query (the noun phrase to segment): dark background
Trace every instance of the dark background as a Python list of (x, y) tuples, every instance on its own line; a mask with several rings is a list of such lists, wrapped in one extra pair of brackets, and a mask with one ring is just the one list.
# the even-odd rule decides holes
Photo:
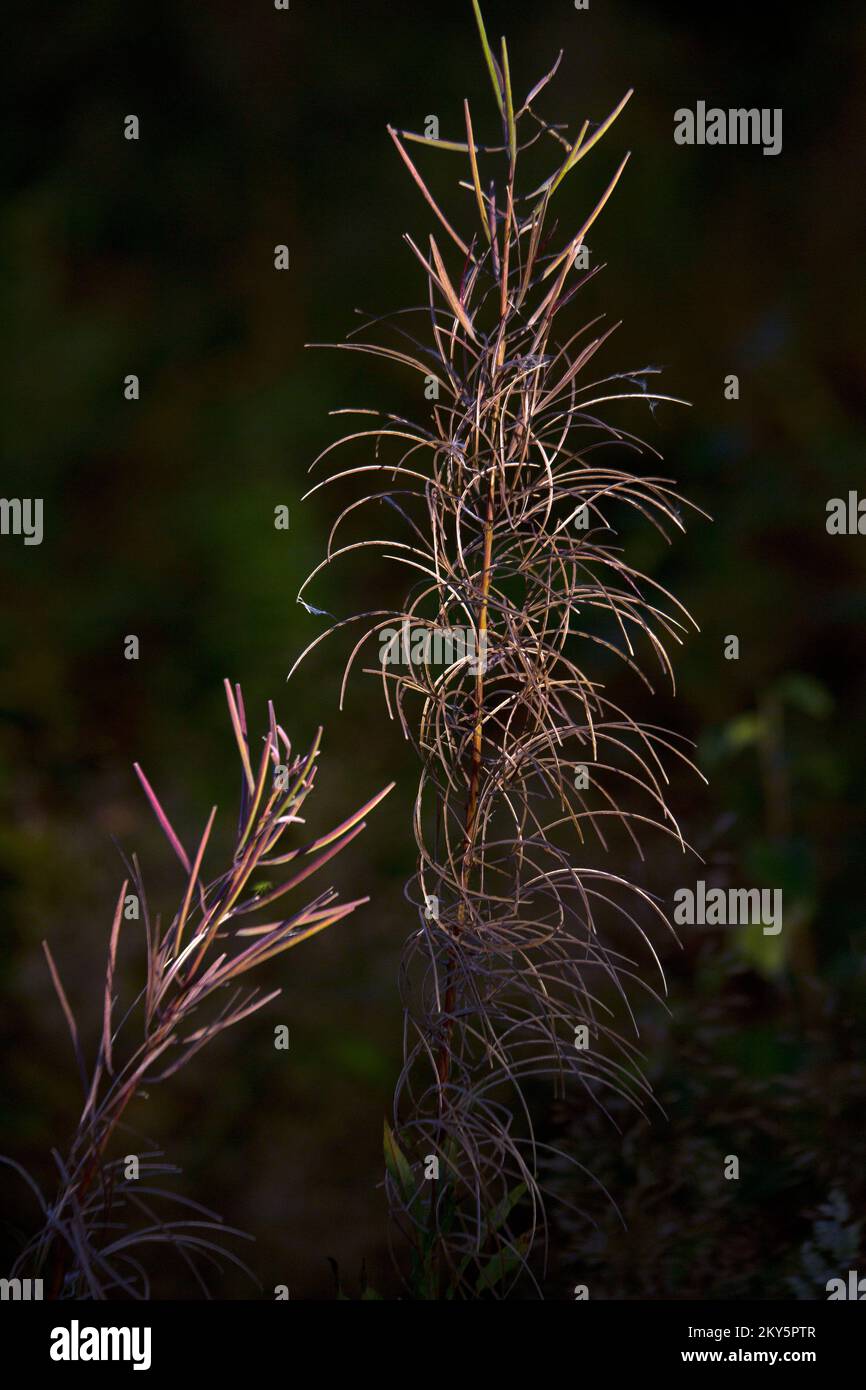
[[(424, 235), (431, 220), (385, 134), (385, 122), (418, 130), (431, 112), (459, 139), (462, 97), (482, 111), (491, 101), (468, 0), (397, 5), (291, 0), (291, 11), (211, 0), (130, 5), (107, 1), (60, 8), (12, 5), (2, 209), (2, 494), (45, 498), (44, 544), (3, 538), (0, 640), (0, 988), (4, 1068), (1, 1147), (50, 1185), (50, 1146), (63, 1145), (79, 1106), (73, 1060), (38, 943), (47, 935), (90, 1043), (97, 1025), (99, 976), (121, 867), (112, 840), (142, 856), (152, 901), (171, 912), (180, 882), (130, 770), (140, 760), (187, 841), (197, 835), (213, 800), (234, 817), (235, 769), (221, 678), (241, 680), (253, 718), (270, 696), (296, 742), (325, 724), (324, 760), (309, 822), (321, 831), (393, 777), (399, 784), (362, 838), (327, 872), (346, 895), (371, 894), (368, 908), (270, 969), (283, 998), (200, 1055), (135, 1117), (184, 1170), (178, 1186), (257, 1236), (252, 1260), (266, 1291), (286, 1282), (295, 1298), (331, 1295), (330, 1255), (355, 1291), (362, 1261), (382, 1292), (394, 1293), (380, 1180), (381, 1129), (400, 1053), (397, 960), (414, 921), (401, 893), (413, 862), (410, 818), (416, 765), (369, 678), (356, 678), (342, 715), (336, 705), (346, 643), (332, 638), (286, 687), (289, 664), (322, 623), (294, 602), (300, 582), (321, 556), (337, 499), (326, 490), (302, 505), (308, 463), (338, 432), (327, 410), (359, 404), (418, 415), (424, 404), (410, 374), (347, 354), (303, 351), (305, 341), (335, 341), (355, 326), (354, 309), (380, 313), (422, 298), (419, 274), (401, 234)], [(864, 631), (866, 540), (826, 535), (825, 502), (862, 485), (866, 380), (861, 320), (866, 27), (860, 6), (697, 5), (487, 1), (488, 30), (508, 34), (515, 85), (523, 93), (567, 50), (543, 109), (551, 120), (601, 120), (631, 84), (636, 97), (564, 194), (559, 216), (574, 222), (628, 147), (633, 159), (589, 242), (607, 266), (574, 313), (625, 321), (604, 352), (604, 371), (663, 365), (661, 387), (693, 408), (662, 407), (640, 426), (686, 494), (716, 519), (695, 521), (669, 554), (638, 534), (631, 555), (687, 603), (702, 628), (679, 655), (676, 701), (609, 674), (630, 710), (695, 738), (710, 789), (684, 778), (673, 790), (680, 821), (710, 867), (733, 883), (783, 886), (787, 925), (780, 938), (706, 930), (666, 949), (671, 1009), (641, 1005), (642, 1042), (664, 1111), (648, 1126), (621, 1115), (622, 1134), (580, 1102), (556, 1104), (542, 1122), (613, 1190), (630, 1229), (596, 1203), (597, 1231), (554, 1228), (548, 1297), (588, 1279), (593, 1297), (823, 1297), (824, 1275), (857, 1267), (864, 1193)], [(783, 152), (674, 145), (673, 110), (706, 104), (784, 108)], [(310, 599), (336, 614), (397, 602), (396, 575), (369, 559), (324, 575)], [(11, 1174), (0, 1183), (5, 1259), (34, 1214)], [(636, 872), (658, 893), (695, 878), (666, 852)], [(438, 176), (458, 223), (465, 206), (456, 163)], [(164, 1260), (160, 1291), (192, 1297), (183, 1269)], [(218, 1297), (258, 1295), (231, 1273), (213, 1288)], [(273, 1052), (274, 1023), (290, 1024), (291, 1052)], [(718, 1180), (727, 1153), (741, 1159), (739, 1183)], [(274, 244), (291, 247), (291, 271), (274, 272)], [(141, 376), (141, 401), (123, 400), (123, 376)], [(740, 636), (740, 661), (722, 659), (723, 637)], [(122, 139), (126, 113), (141, 119), (139, 142)], [(141, 637), (141, 660), (123, 660), (127, 633)], [(291, 530), (273, 529), (276, 504), (291, 507)], [(726, 374), (740, 375), (740, 401), (723, 399)], [(420, 152), (425, 170), (453, 157)]]

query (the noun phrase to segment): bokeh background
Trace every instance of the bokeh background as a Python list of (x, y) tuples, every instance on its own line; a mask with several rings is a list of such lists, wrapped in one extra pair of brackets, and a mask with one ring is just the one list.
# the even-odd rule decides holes
[[(389, 365), (302, 346), (341, 338), (357, 319), (419, 300), (419, 275), (400, 234), (424, 234), (430, 218), (386, 137), (385, 122), (419, 130), (429, 113), (457, 132), (463, 96), (489, 101), (468, 0), (403, 4), (292, 0), (289, 13), (221, 0), (155, 0), (145, 7), (96, 0), (47, 12), (14, 3), (1, 212), (3, 495), (45, 497), (44, 544), (0, 540), (0, 869), (1, 1147), (50, 1185), (50, 1147), (66, 1140), (79, 1104), (74, 1063), (38, 943), (47, 935), (90, 1042), (97, 1026), (98, 979), (121, 869), (116, 846), (140, 851), (154, 903), (170, 912), (180, 881), (130, 770), (140, 760), (188, 840), (216, 800), (231, 822), (237, 785), (221, 678), (241, 680), (252, 716), (271, 698), (298, 743), (324, 723), (326, 745), (310, 823), (324, 830), (389, 779), (398, 787), (330, 876), (346, 894), (370, 893), (371, 905), (271, 970), (283, 998), (204, 1052), (135, 1118), (184, 1171), (177, 1185), (257, 1237), (251, 1258), (267, 1295), (281, 1282), (298, 1298), (333, 1296), (332, 1257), (356, 1294), (363, 1266), (382, 1293), (395, 1294), (380, 1181), (382, 1126), (399, 1058), (398, 955), (413, 921), (401, 892), (412, 865), (413, 761), (372, 680), (360, 676), (337, 712), (345, 644), (333, 638), (287, 687), (288, 666), (322, 622), (294, 602), (301, 579), (321, 556), (336, 499), (326, 490), (302, 504), (309, 462), (337, 433), (327, 411), (352, 404), (419, 413), (417, 381)], [(565, 197), (563, 215), (578, 217), (626, 147), (633, 159), (590, 244), (607, 265), (574, 312), (624, 320), (603, 356), (606, 371), (662, 365), (662, 388), (691, 401), (640, 422), (687, 495), (715, 518), (695, 521), (670, 553), (635, 533), (631, 555), (688, 603), (702, 629), (680, 653), (676, 700), (604, 671), (629, 709), (694, 738), (710, 788), (684, 778), (674, 794), (681, 823), (719, 881), (784, 887), (787, 928), (778, 939), (706, 929), (665, 948), (670, 1005), (639, 1004), (642, 1040), (663, 1112), (649, 1124), (619, 1114), (620, 1132), (583, 1101), (539, 1103), (542, 1127), (597, 1173), (618, 1199), (628, 1228), (593, 1198), (594, 1231), (556, 1223), (546, 1293), (556, 1299), (587, 1280), (593, 1297), (822, 1297), (826, 1274), (858, 1267), (866, 1165), (864, 856), (866, 539), (826, 535), (825, 502), (865, 483), (862, 156), (866, 134), (866, 20), (856, 4), (683, 6), (595, 0), (581, 13), (567, 0), (487, 1), (488, 29), (508, 33), (516, 84), (525, 91), (566, 50), (543, 110), (553, 120), (601, 119), (631, 84), (637, 96)], [(783, 107), (784, 151), (675, 146), (672, 112), (702, 99), (709, 105)], [(396, 602), (399, 575), (370, 560), (325, 575), (311, 600), (333, 614)], [(6, 1264), (34, 1212), (13, 1175), (0, 1181), (0, 1240)], [(647, 865), (617, 864), (663, 895), (698, 875), (664, 850)], [(159, 1292), (194, 1297), (182, 1267), (163, 1261)], [(213, 1287), (218, 1297), (262, 1296), (231, 1272)], [(727, 1153), (741, 1159), (739, 1183), (718, 1180)], [(290, 1053), (273, 1051), (274, 1023), (290, 1025)], [(274, 272), (274, 244), (291, 247), (291, 271)], [(141, 400), (123, 400), (124, 375), (140, 375)], [(142, 122), (137, 144), (121, 138), (126, 113)], [(740, 635), (740, 661), (722, 659), (726, 634)], [(123, 660), (127, 633), (141, 637), (141, 660)], [(740, 401), (724, 400), (726, 374), (740, 375)], [(288, 533), (272, 526), (278, 503), (292, 511)], [(463, 208), (455, 164), (448, 206)]]

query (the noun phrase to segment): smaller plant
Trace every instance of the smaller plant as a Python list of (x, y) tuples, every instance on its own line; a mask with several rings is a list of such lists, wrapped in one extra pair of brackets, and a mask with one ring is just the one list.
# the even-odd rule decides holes
[[(330, 832), (305, 847), (282, 848), (287, 829), (300, 821), (300, 811), (313, 786), (322, 730), (307, 753), (293, 758), (289, 738), (276, 722), (272, 703), (257, 767), (253, 765), (241, 689), (224, 682), (242, 772), (240, 811), (236, 841), (229, 867), (207, 884), (200, 875), (218, 808), (213, 807), (195, 853), (189, 856), (140, 766), (134, 766), (148, 800), (187, 877), (181, 904), (167, 929), (151, 917), (137, 857), (133, 855), (118, 897), (108, 944), (101, 1037), (93, 1069), (88, 1075), (78, 1027), (47, 942), (43, 944), (51, 975), (71, 1036), (84, 1090), (84, 1104), (67, 1156), (52, 1151), (59, 1173), (59, 1190), (50, 1204), (32, 1177), (15, 1161), (2, 1159), (25, 1179), (39, 1204), (43, 1223), (16, 1260), (12, 1276), (46, 1277), (49, 1298), (105, 1298), (114, 1293), (148, 1299), (151, 1282), (136, 1253), (140, 1246), (169, 1243), (179, 1252), (207, 1295), (198, 1260), (242, 1262), (213, 1237), (238, 1234), (213, 1213), (154, 1184), (155, 1176), (178, 1170), (157, 1161), (156, 1149), (140, 1160), (138, 1180), (126, 1181), (123, 1158), (107, 1158), (107, 1150), (131, 1103), (149, 1087), (171, 1077), (214, 1037), (270, 1003), (282, 990), (244, 989), (243, 979), (269, 959), (296, 946), (352, 913), (367, 897), (342, 903), (330, 888), (278, 920), (261, 921), (259, 916), (339, 854), (365, 827), (364, 816), (392, 789), (389, 785)], [(127, 904), (135, 900), (145, 928), (146, 976), (144, 984), (117, 1021), (116, 969), (119, 935)], [(161, 1220), (149, 1199), (179, 1201), (195, 1211), (195, 1218)], [(141, 1040), (120, 1058), (120, 1034), (127, 1038), (133, 1018), (141, 1025)], [(287, 879), (275, 886), (272, 882), (288, 864), (294, 865)]]

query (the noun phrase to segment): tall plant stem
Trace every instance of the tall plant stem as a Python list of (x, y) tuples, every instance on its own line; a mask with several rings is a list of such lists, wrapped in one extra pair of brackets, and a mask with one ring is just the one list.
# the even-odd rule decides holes
[[(86, 1170), (79, 1182), (73, 1188), (68, 1199), (74, 1204), (80, 1204), (86, 1196), (98, 1171), (106, 1145), (129, 1102), (132, 1098), (133, 1089), (121, 1099), (116, 1113), (101, 1138), (95, 1146)], [(54, 1237), (49, 1253), (52, 1269), (49, 1298), (55, 1300), (60, 1298), (69, 1263), (69, 1259), (74, 1253), (67, 1240), (58, 1233)]]
[[(464, 851), (462, 867), (462, 888), (466, 891), (473, 863), (482, 758), (484, 687), (484, 657), (478, 661), (475, 689), (475, 723), (472, 742), (471, 764), (464, 836)], [(453, 950), (448, 959), (443, 1007), (445, 1027), (436, 1062), (436, 1070), (440, 1089), (439, 1108), (441, 1117), (445, 1088), (449, 1080), (456, 994), (455, 975), (457, 970)], [(489, 594), (492, 570), (492, 551), (496, 470), (491, 469), (484, 532), (483, 563), (480, 604), (478, 618), (479, 652), (484, 653), (489, 619)], [(428, 1213), (430, 1235), (435, 1234), (438, 1181), (431, 1182), (430, 1202)], [(461, 900), (455, 934), (460, 934), (465, 918), (465, 903)], [(431, 1259), (431, 1271), (438, 1280), (437, 1262)]]
[[(464, 892), (472, 868), (478, 805), (482, 756), (484, 681), (483, 664), (479, 662), (475, 687), (476, 720), (472, 743), (471, 766), (464, 837), (464, 851), (462, 871)], [(488, 628), (489, 594), (491, 575), (495, 473), (491, 472), (485, 525), (481, 603), (478, 622), (479, 648), (483, 651)], [(454, 965), (453, 954), (449, 961), (443, 1011), (447, 1016), (445, 1033), (437, 1059), (437, 1074), (442, 1087), (447, 1083), (450, 1069), (450, 1046), (453, 1023), (452, 1015), (455, 1001)], [(458, 912), (458, 935), (465, 917), (465, 907), (461, 902)]]
[[(104, 1153), (110, 1139), (127, 1108), (139, 1090), (139, 1083), (134, 1074), (121, 1091), (114, 1106), (114, 1112), (104, 1125), (100, 1137), (93, 1144), (91, 1154), (84, 1172), (77, 1184), (73, 1186), (67, 1201), (79, 1205), (88, 1193), (100, 1169)], [(70, 1258), (74, 1252), (67, 1241), (58, 1232), (54, 1237), (49, 1255), (52, 1265), (52, 1271), (49, 1298), (56, 1299), (60, 1297)]]
[[(490, 472), (484, 530), (481, 595), (478, 618), (478, 649), (482, 655), (477, 664), (475, 696), (475, 724), (473, 736), (462, 871), (462, 886), (465, 894), (473, 861), (482, 758), (485, 656), (489, 616), (489, 595), (492, 572), (496, 470), (492, 465)], [(503, 366), (505, 356), (508, 298), (507, 291), (515, 167), (512, 159), (509, 181), (500, 294), (500, 311), (495, 360), (497, 370)], [(455, 964), (452, 952), (447, 968), (444, 1010), (446, 1017), (445, 1031), (438, 1056), (436, 1069), (440, 1087), (440, 1112), (443, 1090), (450, 1074), (450, 1047), (453, 1030), (453, 1011), (455, 1003)], [(465, 918), (465, 898), (459, 906), (457, 929), (458, 936)], [(475, 441), (475, 457), (479, 452), (479, 431), (476, 422)], [(494, 434), (498, 422), (499, 406), (494, 411)]]

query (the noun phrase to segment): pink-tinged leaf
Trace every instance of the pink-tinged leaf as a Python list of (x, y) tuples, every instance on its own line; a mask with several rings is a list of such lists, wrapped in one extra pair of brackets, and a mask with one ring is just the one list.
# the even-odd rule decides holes
[(268, 700), (269, 729), (269, 747), (272, 758), (275, 764), (279, 764), (279, 741), (274, 706), (272, 700)]
[(255, 826), (267, 777), (271, 751), (271, 734), (264, 741), (258, 774), (255, 787), (244, 826), (238, 840), (236, 850), (236, 857), (245, 846)]
[(213, 825), (217, 809), (216, 805), (212, 809), (198, 848), (195, 860), (190, 870), (187, 887), (180, 913), (177, 920), (173, 950), (176, 957), (180, 954), (183, 932), (205, 851)]
[(300, 849), (296, 848), (282, 855), (271, 857), (264, 857), (259, 861), (261, 866), (273, 867), (286, 864), (290, 862), (298, 856)]
[(396, 784), (392, 782), (373, 797), (344, 822), (329, 833), (316, 840), (309, 848), (307, 853), (312, 853), (324, 847), (343, 834), (355, 825), (389, 794)]
[(125, 880), (120, 891), (111, 930), (106, 974), (103, 1017), (102, 1055), (108, 1076), (113, 1076), (112, 1055), (111, 1022), (113, 1003), (113, 995), (117, 942), (128, 881)]
[(133, 766), (136, 773), (154, 812), (168, 840), (186, 871), (190, 872), (190, 861), (180, 841), (140, 765), (136, 762)]
[(387, 126), (388, 132), (400, 155), (423, 196), (442, 225), (466, 257), (470, 255), (469, 249), (447, 220), (433, 198), (416, 167), (403, 146), (396, 131), (393, 127)]
[(434, 239), (431, 234), (430, 243), (436, 269), (436, 278), (455, 316), (473, 342), (478, 342), (473, 323), (467, 312), (461, 303), (448, 275)]
[(560, 272), (555, 283), (544, 300), (527, 321), (527, 326), (532, 327), (539, 318), (543, 316), (542, 322), (533, 344), (532, 351), (536, 350), (541, 337), (556, 311), (558, 300), (569, 272), (583, 243), (584, 237), (605, 206), (615, 188), (630, 157), (629, 151), (623, 159), (605, 191), (578, 233), (564, 250), (545, 271), (541, 278), (543, 280), (561, 266)]
[(224, 685), (232, 724), (247, 784), (248, 792), (252, 794), (255, 788), (255, 784), (251, 767), (245, 731), (245, 725), (235, 700), (229, 680), (225, 678)]
[(605, 191), (600, 198), (593, 211), (586, 220), (578, 235), (579, 243), (582, 243), (584, 237), (591, 228), (612, 194), (630, 158), (631, 152), (627, 151)]
[(237, 937), (250, 937), (267, 935), (286, 925), (284, 921), (277, 921), (263, 924), (254, 927), (238, 928), (234, 934)]
[(249, 995), (246, 1002), (238, 1009), (224, 1017), (221, 1017), (212, 1024), (200, 1028), (183, 1040), (186, 1045), (211, 1037), (249, 1016), (280, 996), (282, 990), (278, 988), (261, 998), (256, 998), (256, 991)]
[(524, 108), (530, 106), (532, 102), (540, 93), (552, 79), (555, 75), (560, 65), (563, 55), (564, 50), (560, 50), (559, 54), (553, 67), (532, 89), (526, 99), (524, 104)]
[(219, 983), (223, 984), (229, 979), (297, 945), (349, 915), (358, 907), (368, 902), (369, 898), (366, 897), (334, 907), (326, 913), (314, 915), (322, 919), (295, 934), (284, 936), (278, 934), (272, 944), (265, 940), (258, 946), (251, 946), (228, 965), (219, 978)]
[(473, 129), (468, 101), (464, 100), (464, 111), (467, 133), (468, 149), (474, 189), (481, 222), (486, 237), (489, 243), (491, 238), (487, 211), (485, 207), (480, 181), (480, 177), (476, 155)]
[(248, 729), (243, 698), (241, 685), (235, 682), (235, 698), (242, 731), (246, 740), (248, 733)]
[(354, 827), (340, 839), (334, 842), (323, 852), (277, 889), (258, 900), (257, 906), (263, 907), (268, 905), (295, 887), (315, 872), (338, 853), (353, 839), (367, 827), (363, 821)]
[(76, 1022), (64, 990), (49, 947), (47, 941), (43, 941), (42, 945), (47, 961), (53, 984), (68, 1026), (85, 1094), (87, 1093), (87, 1076)]

